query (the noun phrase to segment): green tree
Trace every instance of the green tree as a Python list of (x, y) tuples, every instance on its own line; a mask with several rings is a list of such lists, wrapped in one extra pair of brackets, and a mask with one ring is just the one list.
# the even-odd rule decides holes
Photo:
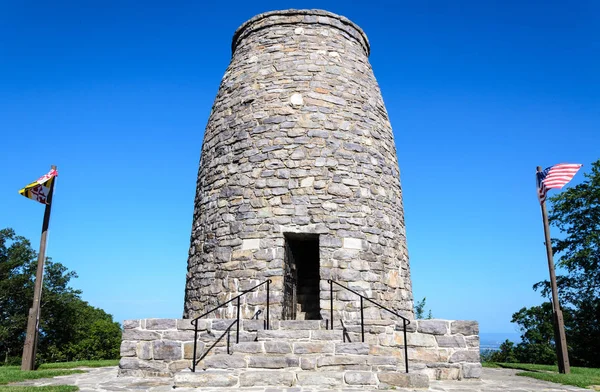
[[(545, 302), (539, 306), (535, 306), (528, 308), (524, 308), (513, 314), (511, 322), (518, 324), (521, 331), (521, 342), (514, 348), (514, 356), (516, 361), (524, 363), (555, 364), (556, 360), (553, 320), (553, 312), (551, 302)], [(568, 321), (570, 320), (569, 313), (565, 311), (565, 324), (569, 325)]]
[[(45, 265), (41, 309), (40, 330), (37, 360), (43, 362), (88, 359), (110, 359), (118, 357), (121, 334), (120, 325), (112, 320), (112, 316), (99, 309), (93, 307), (81, 299), (81, 291), (73, 289), (69, 284), (72, 279), (77, 277), (76, 273), (48, 258)], [(37, 260), (37, 255), (28, 240), (15, 234), (12, 229), (2, 229), (0, 233), (0, 355), (4, 355), (4, 362), (21, 355), (25, 336), (28, 310), (31, 305)]]
[(432, 312), (433, 311), (429, 310), (426, 318), (425, 315), (426, 297), (424, 297), (421, 301), (417, 301), (414, 306), (414, 311), (416, 320), (417, 319), (432, 319), (433, 317)]
[(515, 355), (515, 347), (513, 342), (507, 339), (501, 344), (498, 351), (494, 351), (486, 354), (485, 361), (488, 362), (496, 362), (511, 363), (518, 362)]

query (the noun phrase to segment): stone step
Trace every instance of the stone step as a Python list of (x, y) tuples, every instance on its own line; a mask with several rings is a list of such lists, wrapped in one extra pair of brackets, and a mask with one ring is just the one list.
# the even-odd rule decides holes
[(232, 388), (267, 387), (309, 387), (321, 389), (334, 388), (371, 387), (377, 389), (415, 388), (422, 389), (428, 388), (429, 382), (427, 375), (413, 373), (409, 374), (400, 372), (386, 371), (377, 372), (356, 370), (314, 372), (316, 371), (288, 370), (250, 370), (215, 370), (191, 372), (179, 372), (174, 375), (174, 388), (210, 388), (228, 390)]
[[(342, 330), (290, 330), (282, 329), (280, 330), (263, 330), (257, 331), (256, 341), (283, 340), (291, 343), (299, 341), (334, 341), (343, 342), (343, 334)], [(306, 320), (305, 322), (319, 321), (317, 320)]]

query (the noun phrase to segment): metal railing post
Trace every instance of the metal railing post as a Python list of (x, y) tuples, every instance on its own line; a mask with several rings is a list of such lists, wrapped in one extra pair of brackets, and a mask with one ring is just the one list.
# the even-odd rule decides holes
[(330, 329), (333, 330), (333, 281), (331, 280), (329, 280), (330, 288)]
[(197, 345), (198, 325), (198, 320), (196, 319), (191, 321), (193, 325), (194, 323), (194, 338), (193, 351), (193, 355), (192, 372), (195, 372), (196, 366), (196, 353)]
[(270, 327), (269, 322), (269, 313), (270, 295), (270, 280), (267, 280), (266, 286), (267, 292), (267, 299), (266, 318), (266, 328), (268, 331)]
[(363, 304), (363, 298), (361, 295), (360, 299), (360, 303), (361, 321), (361, 329), (362, 341), (364, 344), (364, 323)]
[(227, 331), (227, 353), (229, 356), (230, 352), (230, 327)]
[(406, 319), (403, 319), (404, 340), (404, 349), (405, 363), (405, 367), (406, 373), (409, 373), (408, 366), (408, 358), (407, 343), (406, 324)]
[(238, 297), (237, 300), (237, 311), (236, 330), (236, 344), (239, 343), (239, 335), (240, 327), (239, 329), (240, 319), (240, 298), (242, 297)]

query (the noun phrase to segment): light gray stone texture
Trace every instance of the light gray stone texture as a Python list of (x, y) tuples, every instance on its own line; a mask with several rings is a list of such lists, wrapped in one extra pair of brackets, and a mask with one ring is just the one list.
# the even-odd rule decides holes
[(460, 350), (455, 352), (450, 356), (449, 361), (450, 363), (461, 362), (469, 362), (480, 363), (480, 355), (479, 351), (471, 350)]
[[(33, 379), (13, 384), (19, 386), (40, 386), (75, 385), (82, 391), (112, 392), (116, 391), (149, 392), (171, 392), (179, 377), (185, 377), (193, 373), (178, 373), (175, 377), (175, 383), (172, 378), (161, 377), (140, 377), (139, 370), (132, 369), (126, 370), (127, 374), (118, 375), (117, 367), (104, 367), (100, 368), (86, 369), (84, 373), (75, 374), (53, 378)], [(531, 392), (544, 391), (551, 392), (589, 392), (589, 390), (572, 386), (556, 384), (531, 378), (514, 376), (519, 371), (510, 369), (494, 369), (482, 368), (481, 381), (466, 381), (430, 380), (430, 389), (420, 389), (435, 392)], [(294, 374), (290, 372), (286, 377), (288, 384), (284, 386), (258, 386), (247, 389), (256, 392), (307, 392), (324, 391), (324, 388), (305, 387), (299, 386), (289, 387), (293, 384)], [(191, 388), (199, 388), (207, 392), (220, 392), (224, 390), (197, 384), (189, 387), (180, 386), (174, 390), (182, 392), (191, 392), (199, 390)], [(281, 379), (280, 374), (289, 372), (270, 371), (246, 377), (259, 381), (266, 376)], [(328, 392), (342, 392), (351, 389), (347, 387), (332, 387)], [(414, 392), (415, 388), (404, 388), (396, 387), (393, 391), (402, 392)], [(377, 389), (367, 385), (365, 391), (372, 391)], [(235, 376), (233, 372), (226, 371), (226, 373)], [(230, 387), (229, 391), (238, 388)]]
[(373, 385), (377, 383), (377, 379), (376, 378), (375, 373), (368, 371), (349, 371), (344, 374), (344, 381), (349, 385)]
[(145, 322), (145, 328), (148, 330), (158, 330), (175, 329), (177, 328), (176, 319), (146, 319)]
[[(195, 317), (240, 293), (247, 281), (257, 284), (270, 277), (281, 278), (283, 272), (285, 232), (319, 234), (322, 284), (329, 276), (346, 285), (358, 283), (384, 306), (413, 318), (413, 303), (398, 163), (393, 133), (378, 85), (368, 59), (370, 48), (366, 35), (356, 24), (341, 16), (319, 10), (286, 10), (260, 14), (243, 24), (234, 34), (231, 61), (222, 80), (205, 130), (198, 176), (186, 282), (184, 317)], [(334, 313), (338, 317), (359, 318), (358, 300), (337, 289), (334, 294)], [(257, 295), (245, 295), (241, 299), (246, 319), (265, 306), (265, 286), (260, 286)], [(282, 284), (272, 284), (271, 320), (281, 319)], [(395, 318), (391, 314), (374, 308), (366, 308), (368, 318)], [(235, 305), (216, 310), (215, 317), (234, 317)], [(328, 318), (328, 303), (320, 308), (322, 318)], [(327, 290), (320, 290), (321, 300), (326, 300)]]
[(466, 336), (471, 335), (479, 335), (479, 330), (478, 323), (475, 321), (453, 321), (451, 324), (451, 334), (462, 334)]
[(165, 360), (177, 360), (183, 358), (182, 353), (182, 344), (179, 342), (162, 340), (160, 341), (154, 341), (152, 346), (153, 356), (154, 359)]
[(417, 330), (418, 332), (437, 335), (443, 335), (449, 333), (449, 322), (445, 320), (417, 320), (418, 325)]
[(192, 388), (200, 386), (205, 387), (230, 387), (235, 386), (238, 382), (238, 377), (230, 372), (222, 371), (208, 371), (204, 372), (198, 372), (194, 373), (190, 372), (184, 372), (176, 374), (174, 380), (174, 385), (179, 388), (186, 387), (190, 387)]
[(294, 372), (278, 371), (248, 371), (240, 375), (240, 386), (243, 387), (266, 386), (284, 386), (289, 387), (293, 385), (294, 379)]

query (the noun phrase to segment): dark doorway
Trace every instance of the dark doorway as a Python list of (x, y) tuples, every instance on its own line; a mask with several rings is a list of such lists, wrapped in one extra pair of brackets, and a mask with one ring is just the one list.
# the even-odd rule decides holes
[(320, 276), (319, 271), (320, 267), (319, 258), (319, 242), (318, 235), (294, 234), (285, 234), (284, 288), (283, 309), (282, 319), (317, 320), (321, 318), (320, 313), (320, 303), (319, 288)]

